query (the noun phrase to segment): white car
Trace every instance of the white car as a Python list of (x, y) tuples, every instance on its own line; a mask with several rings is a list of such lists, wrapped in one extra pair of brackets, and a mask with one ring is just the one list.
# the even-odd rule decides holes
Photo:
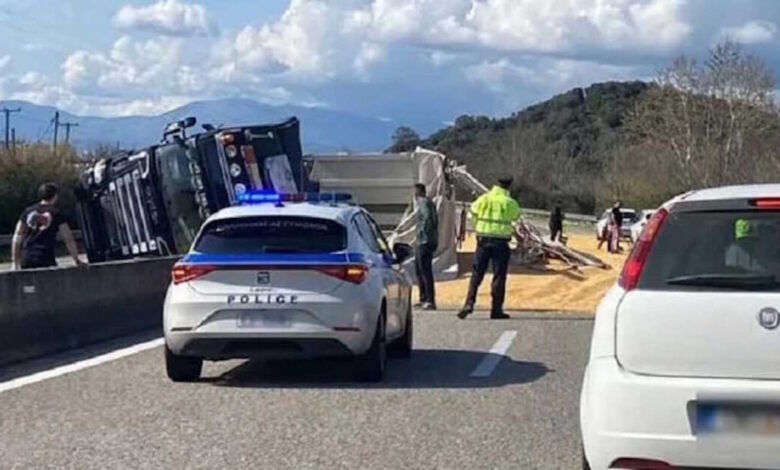
[(642, 210), (639, 214), (637, 221), (631, 225), (630, 230), (631, 237), (632, 243), (636, 243), (640, 236), (642, 231), (649, 220), (655, 214), (656, 210)]
[[(621, 238), (629, 238), (631, 235), (631, 227), (637, 218), (637, 212), (633, 209), (620, 208), (620, 210), (623, 216), (620, 232)], [(609, 222), (612, 209), (606, 209), (597, 222), (596, 227), (596, 236), (598, 240), (604, 232), (605, 228)]]
[(411, 253), (409, 245), (397, 244), (391, 250), (377, 225), (363, 208), (343, 203), (289, 202), (279, 195), (279, 201), (226, 208), (208, 218), (201, 228), (189, 253), (175, 265), (164, 306), (165, 359), (168, 376), (175, 381), (190, 381), (199, 378), (203, 360), (220, 360), (236, 358), (287, 359), (354, 355), (357, 375), (360, 380), (377, 381), (383, 378), (387, 353), (407, 356), (411, 353), (413, 329), (410, 277), (401, 269), (401, 264)]
[(780, 185), (755, 185), (702, 190), (682, 195), (663, 205), (649, 222), (629, 256), (619, 280), (602, 301), (596, 315), (590, 353), (581, 394), (580, 412), (585, 469), (660, 469), (683, 468), (712, 469), (780, 469), (780, 267)]

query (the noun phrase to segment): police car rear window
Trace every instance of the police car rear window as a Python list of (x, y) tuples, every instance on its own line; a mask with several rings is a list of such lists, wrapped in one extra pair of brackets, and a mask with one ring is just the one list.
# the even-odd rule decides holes
[(343, 225), (331, 220), (303, 217), (283, 217), (275, 216), (232, 219), (212, 222), (206, 227), (195, 245), (195, 251), (210, 254), (251, 254), (274, 253), (333, 253), (346, 249), (346, 230)]
[(639, 283), (639, 289), (664, 290), (775, 291), (780, 289), (780, 212), (768, 211), (708, 211), (704, 212), (673, 212), (667, 217), (654, 243)]

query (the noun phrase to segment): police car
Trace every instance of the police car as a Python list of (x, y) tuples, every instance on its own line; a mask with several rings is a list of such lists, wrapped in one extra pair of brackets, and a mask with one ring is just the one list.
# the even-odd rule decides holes
[(203, 360), (220, 360), (236, 358), (285, 359), (339, 356), (353, 357), (357, 379), (377, 382), (383, 378), (388, 353), (403, 357), (411, 354), (413, 329), (410, 279), (400, 264), (411, 255), (410, 246), (398, 243), (391, 248), (377, 225), (365, 210), (348, 202), (349, 195), (247, 193), (241, 196), (242, 205), (220, 210), (204, 222), (188, 254), (174, 266), (164, 306), (165, 359), (168, 376), (174, 381), (192, 381), (200, 376)]

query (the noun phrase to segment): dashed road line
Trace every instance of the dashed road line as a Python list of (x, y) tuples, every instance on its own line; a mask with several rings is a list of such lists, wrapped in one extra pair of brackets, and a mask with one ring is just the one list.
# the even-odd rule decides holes
[(484, 378), (489, 377), (505, 356), (513, 341), (517, 335), (517, 331), (504, 331), (490, 350), (469, 376), (473, 378)]
[(159, 338), (153, 340), (137, 344), (124, 348), (112, 351), (108, 353), (80, 361), (46, 370), (0, 383), (0, 393), (8, 391), (50, 379), (119, 359), (164, 345), (164, 338)]

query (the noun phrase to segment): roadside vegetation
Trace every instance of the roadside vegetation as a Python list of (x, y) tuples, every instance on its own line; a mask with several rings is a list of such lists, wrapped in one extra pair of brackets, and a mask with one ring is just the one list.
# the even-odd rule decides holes
[(438, 150), (466, 164), (476, 177), (488, 184), (500, 174), (508, 171), (514, 174), (516, 182), (514, 191), (526, 207), (546, 208), (560, 198), (570, 212), (595, 213), (618, 198), (629, 206), (654, 207), (671, 196), (692, 189), (720, 185), (777, 181), (780, 177), (780, 121), (774, 97), (775, 80), (766, 64), (733, 42), (726, 41), (712, 48), (703, 63), (688, 57), (679, 57), (662, 70), (652, 82), (602, 83), (575, 89), (507, 117), (495, 119), (482, 116), (461, 116), (450, 126), (422, 140), (409, 128), (399, 128), (390, 151), (404, 151), (419, 145)]
[(57, 183), (61, 188), (60, 203), (61, 210), (69, 217), (75, 219), (75, 199), (74, 192), (79, 172), (77, 155), (71, 147), (60, 147), (55, 155), (50, 145), (22, 143), (17, 145), (15, 151), (5, 150), (0, 151), (0, 212), (0, 234), (11, 234), (22, 210), (29, 205), (38, 201), (37, 191), (40, 184), (51, 181)]

